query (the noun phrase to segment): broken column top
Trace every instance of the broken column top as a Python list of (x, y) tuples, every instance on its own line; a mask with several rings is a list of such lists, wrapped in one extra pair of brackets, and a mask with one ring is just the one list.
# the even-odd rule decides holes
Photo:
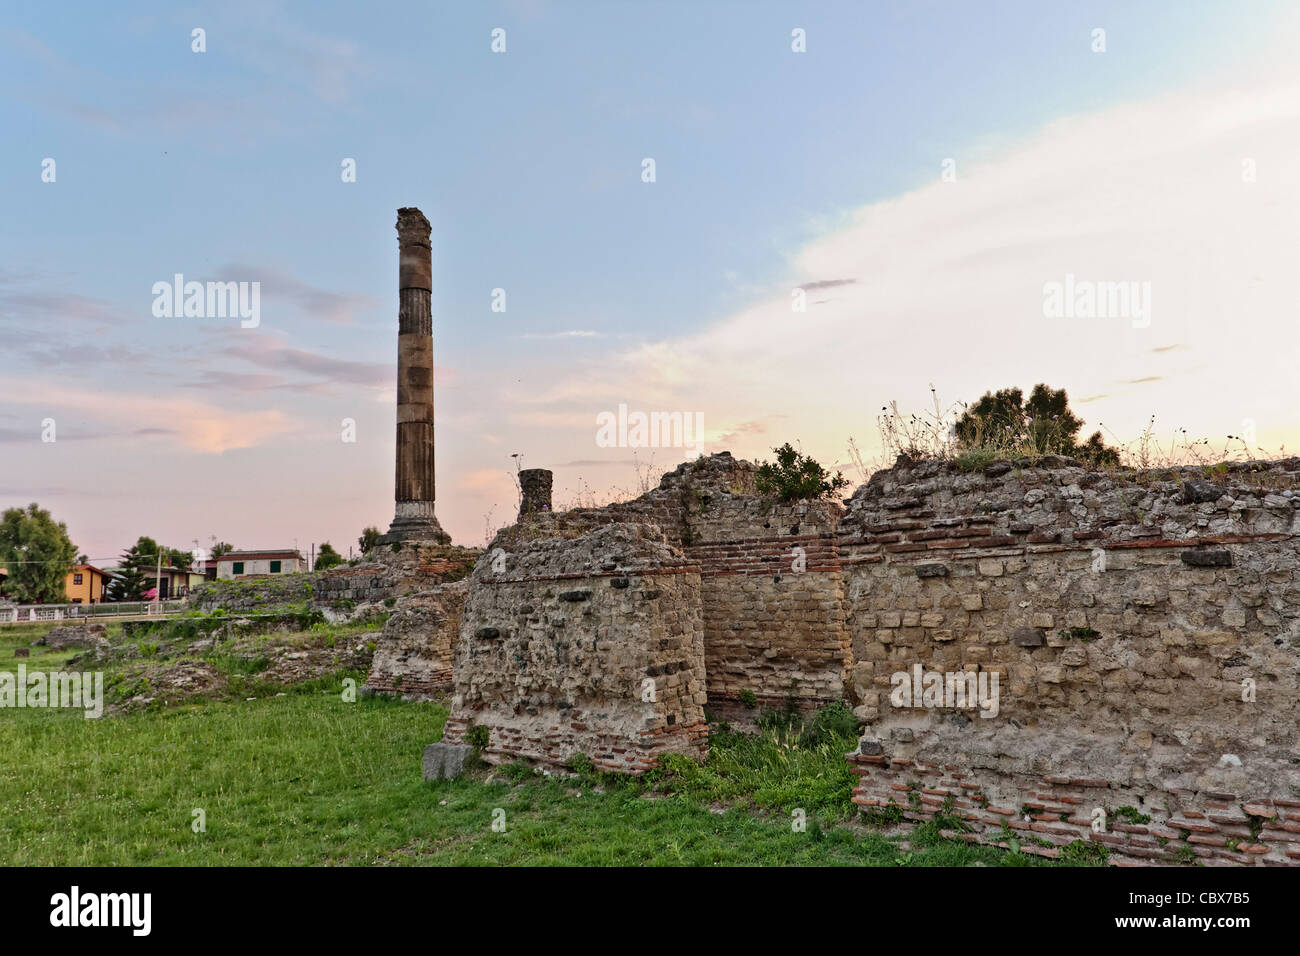
[(416, 243), (428, 246), (430, 242), (431, 224), (418, 207), (400, 207), (398, 211), (396, 226), (401, 244)]
[[(399, 290), (409, 288), (432, 291), (431, 229), (430, 222), (417, 207), (403, 207), (398, 210), (396, 226), (399, 240)], [(427, 304), (421, 311), (427, 314), (428, 310)]]

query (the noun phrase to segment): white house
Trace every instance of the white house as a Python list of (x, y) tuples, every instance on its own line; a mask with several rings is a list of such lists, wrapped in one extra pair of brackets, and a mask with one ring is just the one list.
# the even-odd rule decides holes
[(279, 574), (292, 573), (306, 570), (306, 561), (301, 553), (294, 549), (279, 550), (251, 550), (226, 552), (215, 559), (217, 568), (217, 578), (223, 580), (252, 575)]

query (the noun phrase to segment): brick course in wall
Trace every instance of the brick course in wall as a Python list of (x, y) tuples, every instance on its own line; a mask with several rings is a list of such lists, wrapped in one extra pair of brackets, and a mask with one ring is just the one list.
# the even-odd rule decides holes
[(748, 494), (713, 497), (689, 520), (693, 543), (685, 551), (701, 568), (706, 673), (710, 711), (719, 717), (735, 721), (750, 716), (740, 700), (744, 691), (754, 694), (756, 710), (794, 708), (805, 714), (849, 695), (851, 675), (851, 643), (836, 528), (842, 509), (831, 502), (766, 503)]
[[(1124, 866), (1198, 862), (1204, 865), (1300, 865), (1300, 800), (1278, 798), (1253, 801), (1239, 794), (1210, 791), (1175, 790), (1153, 804), (1151, 789), (1120, 786), (1105, 778), (1080, 778), (1051, 774), (1017, 776), (1014, 780), (955, 764), (944, 765), (856, 753), (848, 756), (858, 780), (852, 800), (867, 812), (895, 813), (910, 823), (959, 820), (961, 825), (940, 829), (949, 837), (1009, 849), (1013, 839), (1022, 853), (1056, 860), (1071, 843), (1103, 847), (1109, 863)], [(985, 787), (990, 781), (1011, 798), (991, 798)]]

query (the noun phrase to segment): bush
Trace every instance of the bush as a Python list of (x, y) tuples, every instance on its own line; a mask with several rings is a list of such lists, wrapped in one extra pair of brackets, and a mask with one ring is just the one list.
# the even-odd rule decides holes
[(790, 443), (775, 449), (776, 463), (761, 462), (755, 476), (755, 487), (760, 494), (787, 502), (798, 500), (817, 500), (833, 498), (839, 490), (849, 485), (849, 481), (838, 472), (832, 477), (817, 461), (796, 451)]
[(594, 765), (590, 757), (583, 753), (575, 753), (569, 760), (568, 763), (569, 768), (576, 774), (580, 776), (586, 776), (591, 775), (594, 769)]
[(1067, 392), (1041, 383), (1036, 385), (1027, 400), (1020, 388), (1013, 387), (986, 393), (963, 413), (954, 425), (955, 436), (966, 451), (958, 460), (959, 466), (972, 471), (990, 451), (1001, 457), (1032, 456), (1052, 454), (1072, 456), (1099, 466), (1113, 466), (1119, 463), (1118, 451), (1105, 446), (1100, 432), (1096, 432), (1084, 442), (1078, 442), (1077, 436), (1084, 422), (1069, 409)]
[(490, 742), (490, 730), (487, 726), (481, 725), (472, 725), (466, 732), (466, 739), (469, 744), (477, 750), (481, 751), (487, 748)]
[(755, 708), (757, 704), (757, 699), (755, 693), (749, 689), (742, 689), (739, 694), (738, 697), (743, 706), (749, 709)]
[(819, 710), (801, 736), (799, 742), (801, 747), (810, 748), (839, 739), (847, 740), (856, 738), (858, 733), (858, 720), (844, 701), (835, 701)]

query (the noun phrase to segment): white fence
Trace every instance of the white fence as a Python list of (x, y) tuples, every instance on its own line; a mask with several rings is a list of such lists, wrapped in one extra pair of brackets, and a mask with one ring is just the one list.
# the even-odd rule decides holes
[(122, 602), (98, 604), (32, 605), (0, 605), (0, 624), (68, 620), (80, 620), (88, 618), (170, 614), (183, 610), (185, 605), (183, 600), (157, 602)]

